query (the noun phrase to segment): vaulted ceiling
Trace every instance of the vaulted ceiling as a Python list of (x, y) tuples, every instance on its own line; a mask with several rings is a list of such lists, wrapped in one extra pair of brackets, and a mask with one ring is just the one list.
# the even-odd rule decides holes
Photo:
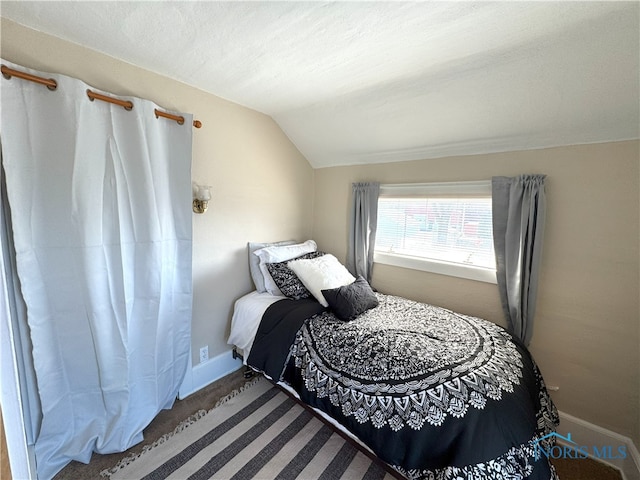
[(640, 2), (482, 2), (245, 2), (179, 1), (34, 2), (1, 1), (1, 16), (169, 77), (272, 116), (314, 167), (407, 160), (639, 138), (640, 124)]

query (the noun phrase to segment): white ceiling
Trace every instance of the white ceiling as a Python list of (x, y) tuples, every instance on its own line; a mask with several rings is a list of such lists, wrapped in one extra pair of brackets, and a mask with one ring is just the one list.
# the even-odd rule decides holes
[(272, 116), (314, 167), (407, 160), (639, 138), (640, 124), (640, 2), (630, 2), (308, 2), (162, 2), (122, 1), (90, 2), (15, 2), (2, 0), (0, 15), (35, 29), (87, 47), (191, 85)]

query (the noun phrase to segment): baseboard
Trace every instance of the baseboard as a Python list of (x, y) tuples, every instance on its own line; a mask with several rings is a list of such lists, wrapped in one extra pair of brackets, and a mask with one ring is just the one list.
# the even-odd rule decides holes
[(242, 360), (233, 358), (232, 351), (229, 351), (211, 358), (207, 361), (192, 367), (190, 362), (182, 384), (179, 390), (178, 397), (181, 400), (225, 376), (239, 369), (242, 365)]
[[(561, 422), (556, 432), (563, 437), (569, 437), (575, 443), (590, 447), (585, 450), (590, 452), (590, 457), (610, 465), (620, 470), (624, 480), (640, 480), (640, 454), (635, 444), (630, 438), (588, 422), (563, 412), (559, 412)], [(623, 458), (616, 458), (616, 454), (605, 458), (593, 456), (593, 445), (603, 450), (603, 447), (612, 447), (613, 452), (617, 452), (618, 447), (623, 448), (627, 455)], [(558, 438), (560, 443), (565, 443), (562, 438)]]

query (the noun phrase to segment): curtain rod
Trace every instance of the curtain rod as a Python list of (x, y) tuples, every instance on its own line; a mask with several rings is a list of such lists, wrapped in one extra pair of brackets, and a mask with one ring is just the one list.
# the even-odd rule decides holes
[(47, 79), (22, 72), (9, 68), (4, 65), (1, 65), (0, 69), (3, 76), (7, 79), (9, 79), (13, 76), (47, 86), (48, 89), (52, 90), (56, 90), (57, 86), (57, 82), (53, 79)]
[[(53, 79), (47, 79), (9, 68), (2, 64), (0, 68), (3, 77), (10, 80), (12, 76), (44, 85), (52, 91), (57, 89), (57, 82)], [(96, 99), (117, 105), (122, 107), (129, 111), (132, 110), (134, 105), (131, 101), (126, 101), (100, 94), (89, 89), (86, 90), (87, 96), (92, 102)], [(183, 125), (185, 120), (183, 116), (175, 115), (154, 108), (156, 118), (161, 117), (176, 121), (178, 124)], [(192, 125), (196, 128), (201, 128), (202, 122), (198, 120), (194, 120)]]
[[(155, 108), (154, 111), (156, 118), (161, 117), (167, 118), (175, 121), (180, 125), (184, 124), (185, 120), (183, 116), (176, 115), (161, 111)], [(202, 122), (198, 120), (194, 120), (192, 125), (196, 128), (201, 128)]]
[(133, 109), (133, 103), (130, 101), (126, 101), (114, 98), (104, 95), (100, 94), (89, 89), (86, 90), (88, 98), (92, 101), (96, 99), (109, 103), (111, 103), (122, 107), (126, 110), (129, 111)]

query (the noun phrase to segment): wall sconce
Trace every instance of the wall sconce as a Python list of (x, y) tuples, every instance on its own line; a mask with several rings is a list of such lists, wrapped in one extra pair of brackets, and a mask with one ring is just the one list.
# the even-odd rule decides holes
[(192, 184), (193, 195), (193, 199), (192, 208), (194, 213), (202, 214), (207, 210), (208, 206), (208, 201), (211, 199), (210, 186), (206, 186), (198, 185), (195, 181)]

